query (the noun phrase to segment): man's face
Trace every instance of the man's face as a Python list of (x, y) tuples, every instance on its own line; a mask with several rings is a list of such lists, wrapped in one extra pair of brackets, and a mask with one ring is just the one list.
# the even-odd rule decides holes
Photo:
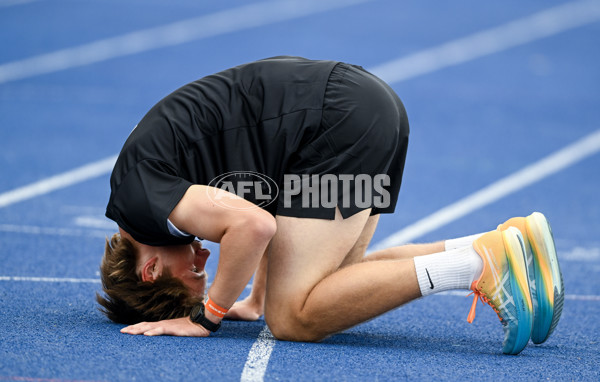
[(202, 248), (202, 244), (198, 241), (194, 241), (191, 245), (185, 245), (164, 247), (162, 259), (163, 266), (169, 269), (173, 277), (180, 279), (188, 288), (195, 297), (203, 298), (205, 292), (207, 280), (207, 275), (204, 269), (207, 259), (210, 254), (209, 250)]

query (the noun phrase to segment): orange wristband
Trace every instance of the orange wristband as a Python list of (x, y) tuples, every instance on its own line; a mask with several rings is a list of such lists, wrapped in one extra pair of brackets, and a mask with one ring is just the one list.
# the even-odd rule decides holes
[(205, 310), (210, 312), (212, 314), (222, 319), (228, 311), (229, 310), (222, 307), (221, 307), (212, 301), (208, 295), (207, 295), (206, 299), (204, 303), (205, 307)]

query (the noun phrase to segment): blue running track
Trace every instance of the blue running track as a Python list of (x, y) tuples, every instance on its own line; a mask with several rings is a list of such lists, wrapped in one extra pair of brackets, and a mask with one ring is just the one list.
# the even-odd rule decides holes
[[(0, 347), (0, 381), (196, 381), (205, 379), (230, 381), (515, 380), (600, 380), (600, 1), (514, 1), (278, 0), (190, 1), (128, 0), (124, 1), (0, 0)], [(411, 125), (411, 143), (397, 213), (382, 217), (372, 248), (406, 242), (432, 241), (489, 230), (509, 217), (543, 211), (552, 224), (566, 285), (564, 314), (553, 336), (541, 346), (530, 345), (518, 356), (501, 355), (502, 330), (493, 310), (480, 305), (474, 324), (465, 322), (471, 301), (462, 290), (421, 299), (317, 344), (273, 341), (263, 322), (227, 322), (217, 334), (206, 339), (124, 335), (98, 311), (93, 295), (100, 290), (98, 269), (105, 237), (117, 227), (103, 216), (108, 196), (110, 165), (131, 129), (154, 103), (179, 86), (203, 76), (248, 61), (281, 54), (346, 61), (364, 66), (387, 80), (405, 102)], [(207, 243), (213, 252), (206, 269), (214, 275), (219, 246)]]

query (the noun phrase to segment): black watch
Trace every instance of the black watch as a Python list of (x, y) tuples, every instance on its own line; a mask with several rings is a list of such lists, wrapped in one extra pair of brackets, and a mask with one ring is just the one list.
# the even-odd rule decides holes
[(190, 314), (190, 318), (192, 322), (199, 324), (211, 332), (215, 332), (221, 327), (221, 323), (216, 324), (209, 320), (205, 316), (205, 307), (203, 303), (197, 303), (192, 309)]

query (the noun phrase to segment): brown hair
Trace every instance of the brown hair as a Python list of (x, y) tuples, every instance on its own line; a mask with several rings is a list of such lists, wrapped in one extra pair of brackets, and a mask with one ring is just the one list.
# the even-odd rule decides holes
[(181, 280), (172, 277), (168, 269), (164, 269), (162, 275), (153, 282), (143, 282), (136, 272), (136, 249), (132, 242), (115, 233), (110, 240), (106, 239), (104, 254), (100, 268), (102, 285), (105, 296), (96, 293), (96, 300), (101, 306), (100, 310), (112, 321), (124, 324), (133, 324), (144, 321), (154, 321), (182, 317), (189, 314), (193, 305), (201, 301), (201, 299), (193, 297)]

